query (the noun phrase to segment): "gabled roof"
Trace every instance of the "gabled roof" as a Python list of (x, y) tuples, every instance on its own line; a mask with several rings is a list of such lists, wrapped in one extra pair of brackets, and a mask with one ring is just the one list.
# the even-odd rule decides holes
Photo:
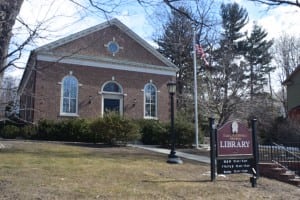
[(55, 41), (40, 47), (34, 50), (35, 53), (44, 52), (48, 51), (65, 44), (73, 41), (80, 38), (97, 31), (102, 30), (113, 25), (117, 26), (120, 29), (126, 34), (138, 43), (147, 50), (158, 59), (163, 62), (166, 66), (173, 68), (175, 70), (177, 70), (177, 66), (175, 65), (161, 54), (153, 47), (144, 40), (130, 29), (122, 23), (117, 19), (113, 19), (100, 24), (81, 31)]
[(282, 84), (284, 85), (288, 85), (290, 82), (291, 84), (291, 82), (294, 77), (300, 70), (300, 65), (298, 65), (295, 69), (289, 76), (285, 81), (284, 80)]

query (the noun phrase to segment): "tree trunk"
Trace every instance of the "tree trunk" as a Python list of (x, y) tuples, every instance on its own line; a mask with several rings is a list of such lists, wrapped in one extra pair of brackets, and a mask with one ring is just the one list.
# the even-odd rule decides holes
[(6, 62), (8, 51), (9, 44), (12, 34), (12, 28), (15, 23), (17, 15), (19, 14), (20, 9), (23, 2), (23, 0), (0, 0), (0, 74), (4, 73), (3, 72), (6, 67)]

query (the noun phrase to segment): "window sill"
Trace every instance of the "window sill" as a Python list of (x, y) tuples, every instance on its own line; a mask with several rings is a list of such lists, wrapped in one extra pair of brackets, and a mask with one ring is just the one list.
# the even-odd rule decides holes
[(144, 119), (154, 120), (158, 120), (158, 117), (152, 117), (144, 116)]
[(59, 116), (64, 117), (78, 117), (80, 116), (76, 113), (60, 113)]

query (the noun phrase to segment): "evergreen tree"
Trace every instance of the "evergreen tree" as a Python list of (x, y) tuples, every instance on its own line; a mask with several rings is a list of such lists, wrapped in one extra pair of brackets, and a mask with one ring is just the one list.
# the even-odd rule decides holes
[(249, 37), (247, 37), (245, 47), (245, 59), (249, 62), (249, 66), (247, 70), (248, 74), (249, 74), (248, 85), (250, 89), (250, 94), (251, 100), (257, 94), (262, 92), (263, 88), (267, 83), (267, 75), (274, 69), (268, 64), (270, 64), (272, 57), (270, 53), (270, 48), (274, 42), (266, 40), (267, 34), (261, 27), (254, 23), (253, 29)]
[(191, 96), (185, 94), (190, 93), (191, 89), (191, 85), (193, 73), (191, 53), (192, 49), (193, 26), (191, 21), (187, 17), (180, 13), (189, 13), (190, 16), (192, 16), (191, 12), (187, 9), (183, 7), (179, 7), (178, 9), (182, 12), (172, 11), (164, 27), (164, 33), (155, 40), (159, 46), (158, 51), (172, 61), (179, 69), (177, 73), (177, 84), (178, 106), (180, 108), (186, 108), (188, 103), (186, 97)]
[(245, 76), (244, 72), (245, 68), (245, 63), (240, 60), (243, 54), (243, 40), (245, 36), (242, 32), (242, 30), (248, 22), (248, 16), (247, 11), (236, 3), (229, 4), (221, 4), (221, 10), (222, 26), (223, 30), (219, 44), (219, 48), (214, 53), (214, 60), (216, 67), (220, 68), (221, 72), (216, 72), (211, 76), (214, 83), (210, 84), (213, 88), (213, 98), (209, 101), (214, 101), (213, 105), (215, 107), (213, 112), (219, 116), (219, 123), (222, 124), (227, 121), (236, 110), (239, 103), (241, 103), (241, 98), (243, 94), (243, 90), (245, 89)]
[(247, 10), (241, 7), (236, 3), (231, 4), (231, 3), (228, 4), (223, 4), (222, 3), (221, 8), (222, 26), (224, 30), (223, 35), (223, 42), (227, 40), (228, 46), (228, 48), (234, 46), (234, 42), (244, 36), (242, 32), (241, 34), (241, 30), (248, 22), (248, 15)]

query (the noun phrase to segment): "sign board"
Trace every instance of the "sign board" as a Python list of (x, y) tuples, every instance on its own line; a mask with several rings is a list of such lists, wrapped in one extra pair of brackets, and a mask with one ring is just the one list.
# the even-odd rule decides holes
[(236, 121), (227, 122), (227, 123), (217, 130), (214, 125), (214, 119), (210, 117), (209, 121), (210, 133), (210, 141), (211, 149), (210, 153), (211, 161), (211, 181), (215, 181), (216, 175), (215, 164), (217, 164), (217, 174), (222, 174), (249, 173), (253, 175), (250, 180), (252, 187), (256, 187), (256, 181), (259, 176), (259, 170), (257, 165), (258, 161), (258, 149), (256, 133), (256, 119), (253, 119), (251, 125), (252, 129), (251, 133), (247, 127), (236, 120)]
[(217, 156), (220, 157), (245, 156), (252, 156), (253, 154), (253, 150), (252, 137), (251, 133), (246, 126), (241, 123), (237, 121), (231, 121), (233, 122), (228, 122), (219, 129), (218, 128), (217, 139)]
[(220, 174), (227, 174), (244, 173), (252, 173), (252, 169), (254, 160), (252, 158), (248, 159), (247, 158), (245, 159), (227, 159), (217, 160), (217, 173)]

